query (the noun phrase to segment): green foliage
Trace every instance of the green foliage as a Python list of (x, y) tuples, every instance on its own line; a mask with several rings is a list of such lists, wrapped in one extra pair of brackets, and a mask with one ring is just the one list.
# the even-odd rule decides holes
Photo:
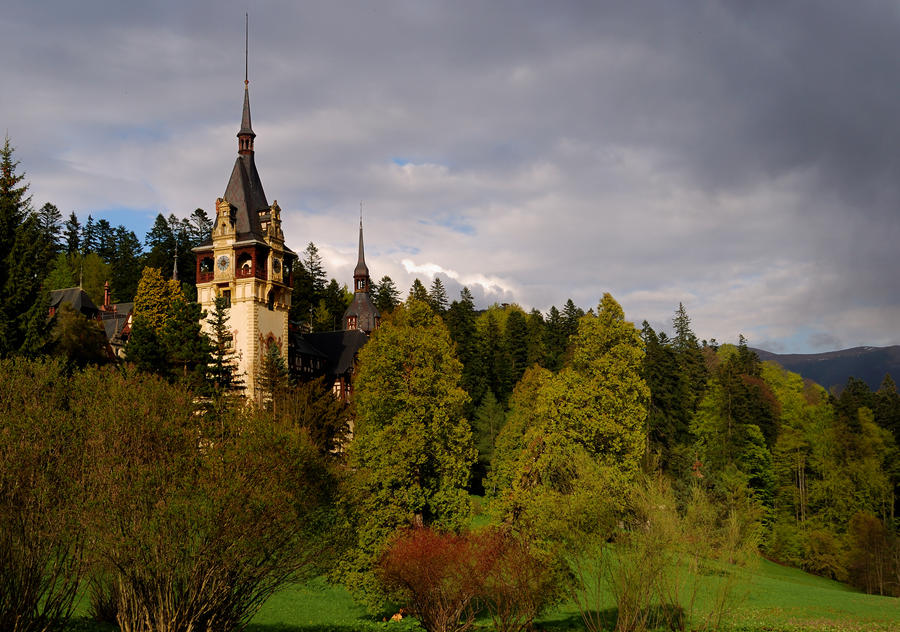
[(497, 401), (492, 392), (488, 391), (475, 412), (472, 428), (478, 456), (473, 473), (473, 487), (477, 491), (484, 491), (482, 483), (490, 468), (494, 453), (497, 436), (504, 424), (505, 412), (502, 405)]
[(54, 315), (50, 346), (54, 355), (60, 356), (67, 362), (82, 369), (89, 364), (103, 364), (110, 359), (107, 350), (107, 339), (103, 328), (99, 321), (89, 319), (74, 309), (71, 305), (63, 304)]
[(0, 629), (20, 632), (39, 632), (62, 629), (72, 611), (79, 583), (85, 572), (83, 554), (85, 535), (80, 510), (89, 497), (85, 493), (85, 426), (66, 411), (67, 387), (64, 365), (59, 362), (31, 362), (18, 359), (0, 361), (0, 479)]
[(233, 348), (233, 337), (228, 326), (229, 316), (229, 301), (224, 297), (217, 297), (214, 302), (214, 309), (207, 319), (211, 331), (209, 337), (212, 348), (212, 355), (208, 370), (210, 383), (216, 393), (220, 395), (240, 389), (243, 384), (242, 377), (237, 374), (237, 362)]
[(643, 354), (640, 336), (611, 295), (605, 294), (595, 315), (583, 316), (573, 340), (572, 364), (555, 375), (538, 369), (527, 372), (512, 398), (507, 422), (497, 441), (497, 457), (489, 486), (497, 496), (493, 506), (496, 520), (512, 522), (541, 541), (577, 543), (587, 534), (595, 534), (609, 524), (608, 512), (637, 472), (644, 449), (644, 431), (649, 393), (640, 372)]
[(318, 573), (330, 557), (334, 478), (302, 431), (254, 415), (243, 407), (202, 412), (190, 391), (178, 389), (150, 376), (131, 372), (89, 371), (72, 378), (69, 405), (72, 414), (88, 431), (84, 461), (91, 464), (86, 488), (92, 500), (86, 510), (91, 533), (93, 554), (105, 568), (114, 569), (120, 592), (117, 621), (123, 630), (164, 629), (235, 629), (245, 624), (263, 601), (285, 583)]
[(348, 586), (373, 604), (378, 603), (380, 594), (372, 574), (373, 563), (383, 551), (389, 537), (398, 528), (414, 524), (456, 529), (464, 525), (470, 511), (465, 489), (471, 465), (476, 456), (469, 425), (462, 414), (468, 397), (459, 385), (462, 367), (453, 352), (452, 342), (444, 325), (425, 303), (410, 299), (406, 304), (395, 309), (360, 352), (355, 397), (357, 416), (354, 438), (348, 449), (354, 473), (351, 492), (356, 513), (356, 543), (338, 570)]
[(374, 284), (372, 288), (373, 300), (376, 307), (383, 316), (389, 313), (400, 303), (400, 293), (392, 279), (385, 274), (380, 281)]
[(427, 290), (418, 278), (416, 278), (413, 283), (409, 292), (407, 299), (408, 302), (410, 299), (430, 304)]
[(428, 293), (428, 302), (434, 312), (441, 315), (446, 312), (448, 305), (448, 299), (446, 291), (442, 281), (439, 276), (435, 276)]
[(50, 264), (45, 283), (47, 289), (51, 290), (81, 287), (88, 295), (97, 307), (103, 304), (105, 282), (111, 277), (112, 272), (110, 266), (106, 263), (95, 253), (89, 253), (85, 255), (77, 252), (72, 254), (58, 254)]

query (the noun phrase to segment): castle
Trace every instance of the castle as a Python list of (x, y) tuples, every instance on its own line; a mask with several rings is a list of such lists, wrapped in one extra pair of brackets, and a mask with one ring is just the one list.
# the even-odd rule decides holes
[(281, 225), (281, 210), (277, 202), (268, 203), (255, 162), (254, 140), (256, 136), (252, 129), (249, 98), (249, 80), (245, 77), (241, 125), (237, 134), (238, 154), (223, 196), (215, 201), (216, 214), (210, 237), (195, 248), (198, 302), (207, 313), (214, 312), (216, 298), (225, 298), (228, 303), (232, 345), (248, 398), (255, 399), (258, 394), (257, 384), (264, 358), (272, 345), (276, 346), (294, 377), (304, 380), (323, 376), (332, 381), (335, 395), (346, 401), (350, 396), (355, 355), (379, 324), (380, 315), (370, 296), (371, 282), (364, 256), (362, 220), (360, 218), (358, 262), (354, 271), (354, 299), (342, 317), (342, 331), (319, 333), (303, 333), (289, 323), (294, 266), (298, 255), (286, 245)]

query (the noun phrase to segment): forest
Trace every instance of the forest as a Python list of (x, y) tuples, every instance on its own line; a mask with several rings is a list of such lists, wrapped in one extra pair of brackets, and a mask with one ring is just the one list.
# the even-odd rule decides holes
[[(222, 336), (228, 316), (225, 304), (204, 315), (195, 302), (193, 248), (209, 232), (209, 217), (199, 208), (186, 220), (160, 215), (142, 243), (132, 231), (89, 216), (82, 226), (73, 212), (66, 222), (52, 203), (35, 210), (7, 138), (0, 164), (0, 488), (0, 629), (64, 629), (78, 595), (87, 592), (92, 616), (124, 630), (229, 630), (244, 627), (265, 601), (284, 586), (319, 576), (345, 587), (375, 615), (410, 612), (426, 630), (464, 630), (487, 623), (497, 630), (530, 630), (538, 616), (566, 599), (577, 603), (587, 630), (719, 629), (728, 618), (729, 582), (707, 600), (696, 600), (702, 575), (727, 577), (759, 556), (882, 595), (900, 596), (900, 524), (894, 508), (900, 477), (900, 394), (889, 375), (875, 392), (854, 377), (835, 393), (756, 357), (742, 335), (736, 346), (697, 338), (684, 305), (675, 306), (670, 333), (632, 324), (609, 293), (585, 311), (571, 300), (544, 313), (513, 304), (477, 309), (467, 288), (451, 302), (438, 276), (427, 287), (417, 279), (404, 297), (389, 276), (373, 285), (383, 322), (359, 354), (351, 406), (335, 401), (326, 383), (294, 383), (277, 353), (266, 358), (259, 402), (245, 402)], [(346, 286), (329, 277), (312, 242), (295, 263), (291, 321), (300, 330), (329, 331), (352, 299)], [(69, 310), (47, 319), (49, 291), (79, 285), (99, 304), (108, 279), (116, 302), (134, 302), (135, 325), (124, 362), (103, 355), (96, 325)], [(598, 585), (615, 597), (614, 623), (596, 618)], [(202, 318), (210, 319), (213, 337), (199, 333)]]

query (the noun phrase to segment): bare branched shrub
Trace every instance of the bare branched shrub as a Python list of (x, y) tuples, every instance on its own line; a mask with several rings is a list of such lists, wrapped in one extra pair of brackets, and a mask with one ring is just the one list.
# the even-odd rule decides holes
[(552, 556), (533, 547), (527, 538), (503, 528), (495, 528), (474, 536), (477, 549), (478, 566), (483, 572), (479, 593), (479, 600), (491, 617), (496, 632), (521, 632), (531, 629), (535, 618), (550, 605), (557, 602), (562, 595), (564, 583), (557, 568), (557, 560)]
[(63, 628), (71, 613), (77, 588), (84, 571), (82, 556), (84, 540), (79, 512), (83, 499), (81, 488), (83, 477), (81, 450), (84, 439), (81, 429), (66, 412), (66, 378), (60, 364), (9, 360), (0, 362), (0, 519), (0, 629), (15, 632), (38, 632)]
[(720, 628), (726, 615), (736, 604), (735, 589), (742, 567), (756, 559), (757, 541), (756, 520), (752, 513), (743, 516), (716, 506), (700, 486), (695, 486), (686, 507), (678, 508), (670, 485), (665, 478), (658, 476), (637, 481), (629, 490), (625, 515), (612, 544), (599, 541), (586, 554), (573, 560), (576, 579), (572, 595), (589, 632), (599, 632), (606, 625), (601, 613), (606, 589), (615, 601), (617, 608), (616, 630), (623, 632), (638, 632), (651, 629), (691, 630), (714, 630)]

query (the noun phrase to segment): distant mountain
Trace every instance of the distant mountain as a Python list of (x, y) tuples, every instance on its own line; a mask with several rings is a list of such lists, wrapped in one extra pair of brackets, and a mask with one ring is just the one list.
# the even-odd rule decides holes
[(857, 347), (849, 349), (816, 354), (777, 354), (759, 349), (753, 349), (762, 361), (773, 361), (790, 371), (795, 372), (818, 383), (828, 389), (834, 386), (843, 387), (851, 376), (861, 379), (867, 383), (871, 389), (876, 390), (880, 385), (885, 375), (889, 373), (895, 381), (900, 381), (900, 345), (885, 347)]

